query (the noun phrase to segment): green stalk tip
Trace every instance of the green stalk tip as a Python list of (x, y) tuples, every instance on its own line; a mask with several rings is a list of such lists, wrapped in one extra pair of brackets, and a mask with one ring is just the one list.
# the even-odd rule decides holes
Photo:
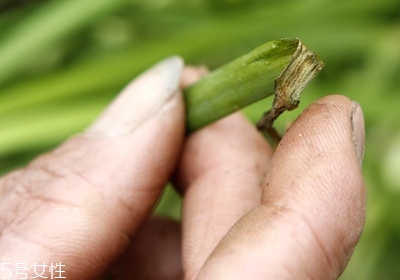
[[(192, 132), (225, 116), (271, 95), (275, 94), (274, 105), (280, 105), (279, 109), (275, 110), (273, 117), (269, 116), (271, 120), (266, 124), (259, 124), (259, 128), (267, 128), (280, 113), (298, 104), (300, 93), (311, 79), (322, 69), (323, 63), (318, 57), (303, 45), (298, 38), (271, 41), (236, 59), (218, 68), (196, 83), (183, 91), (186, 104), (187, 120), (187, 132)], [(288, 79), (296, 81), (288, 84)], [(276, 102), (277, 96), (281, 103)], [(287, 104), (281, 104), (285, 99)], [(287, 98), (281, 98), (285, 94)]]

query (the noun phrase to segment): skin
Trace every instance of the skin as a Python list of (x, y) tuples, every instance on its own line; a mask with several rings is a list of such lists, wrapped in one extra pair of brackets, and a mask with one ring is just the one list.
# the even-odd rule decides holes
[[(364, 226), (366, 195), (361, 170), (364, 146), (364, 125), (361, 107), (344, 96), (334, 95), (324, 97), (308, 107), (291, 126), (275, 151), (268, 144), (248, 121), (238, 112), (188, 136), (184, 132), (184, 104), (180, 90), (204, 75), (205, 70), (189, 67), (184, 68), (181, 59), (173, 57), (154, 67), (132, 82), (92, 125), (84, 133), (72, 137), (56, 149), (36, 159), (23, 169), (12, 172), (0, 179), (0, 263), (10, 263), (63, 262), (65, 272), (61, 275), (70, 279), (98, 279), (107, 274), (115, 279), (335, 279), (344, 271)], [(151, 217), (150, 214), (166, 183), (172, 180), (183, 196), (182, 223), (161, 217)]]

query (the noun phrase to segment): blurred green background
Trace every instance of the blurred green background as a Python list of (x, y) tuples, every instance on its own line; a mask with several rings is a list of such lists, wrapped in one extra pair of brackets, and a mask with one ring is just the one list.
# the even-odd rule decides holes
[[(0, 0), (0, 174), (25, 164), (36, 155), (52, 148), (73, 134), (84, 129), (129, 80), (159, 60), (174, 54), (180, 54), (188, 64), (203, 64), (212, 69), (241, 55), (268, 41), (286, 37), (298, 37), (325, 60), (326, 66), (319, 76), (306, 89), (299, 107), (303, 108), (323, 95), (334, 93), (344, 94), (359, 102), (364, 110), (366, 126), (366, 150), (363, 170), (368, 190), (367, 220), (362, 238), (346, 271), (340, 279), (400, 279), (400, 95), (400, 0), (305, 0), (301, 1), (289, 0), (271, 1), (251, 0), (65, 0)], [(179, 213), (179, 200), (170, 188), (157, 211), (177, 217)], [(271, 106), (272, 99), (267, 99), (244, 110), (254, 122)], [(278, 124), (281, 128), (296, 117), (301, 109), (283, 115)]]

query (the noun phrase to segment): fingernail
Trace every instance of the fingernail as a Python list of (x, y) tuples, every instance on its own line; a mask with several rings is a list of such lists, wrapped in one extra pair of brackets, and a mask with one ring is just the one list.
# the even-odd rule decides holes
[(357, 156), (360, 166), (362, 165), (363, 158), (364, 158), (365, 136), (364, 119), (361, 107), (358, 103), (353, 101), (352, 104), (351, 120), (352, 128), (352, 138), (356, 151)]
[(90, 127), (87, 131), (90, 134), (103, 134), (103, 135), (120, 137), (135, 131), (138, 127), (154, 116), (159, 112), (172, 96), (179, 92), (179, 86), (184, 64), (182, 59), (177, 56), (173, 56), (162, 61), (155, 65), (128, 84), (110, 105)]

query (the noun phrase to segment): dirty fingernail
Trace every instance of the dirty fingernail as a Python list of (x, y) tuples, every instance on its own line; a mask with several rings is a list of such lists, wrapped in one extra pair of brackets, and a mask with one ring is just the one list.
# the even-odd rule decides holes
[(361, 166), (364, 156), (365, 136), (364, 119), (362, 110), (359, 104), (359, 103), (353, 101), (352, 104), (351, 120), (352, 128), (352, 139), (355, 147), (358, 160)]
[(179, 86), (184, 64), (182, 59), (176, 55), (160, 62), (142, 74), (125, 87), (119, 95), (90, 127), (86, 132), (90, 134), (99, 134), (118, 137), (131, 133), (153, 116), (159, 112), (172, 96), (179, 92)]

